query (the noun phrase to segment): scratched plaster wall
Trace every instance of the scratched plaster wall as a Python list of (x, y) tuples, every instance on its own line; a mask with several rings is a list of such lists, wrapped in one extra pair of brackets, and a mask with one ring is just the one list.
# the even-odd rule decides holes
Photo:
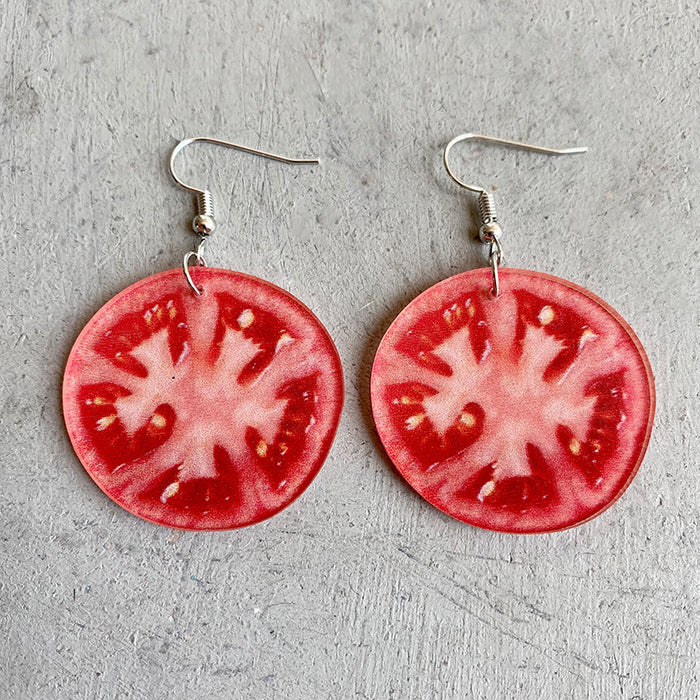
[[(698, 230), (700, 15), (694, 2), (417, 2), (242, 2), (9, 0), (0, 6), (0, 209), (3, 213), (0, 543), (0, 695), (4, 698), (562, 698), (686, 699), (698, 697)], [(615, 507), (584, 527), (548, 536), (518, 537), (481, 531), (452, 520), (421, 500), (389, 469), (368, 420), (368, 373), (373, 351), (390, 320), (411, 297), (445, 276), (483, 264), (483, 250), (471, 240), (473, 208), (441, 170), (440, 146), (464, 129), (558, 145), (583, 142), (592, 149), (584, 158), (557, 160), (504, 150), (465, 147), (458, 163), (477, 182), (497, 186), (509, 264), (551, 272), (585, 285), (614, 305), (631, 323), (647, 348), (656, 374), (659, 406), (649, 453), (635, 482)], [(75, 458), (63, 428), (59, 397), (63, 362), (81, 326), (113, 294), (143, 276), (178, 265), (190, 242), (191, 201), (168, 178), (165, 161), (176, 140), (203, 133), (297, 154), (319, 154), (322, 166), (301, 171), (205, 147), (189, 153), (187, 172), (217, 192), (224, 225), (210, 247), (213, 262), (261, 276), (291, 290), (317, 312), (337, 342), (347, 375), (346, 408), (331, 456), (313, 485), (296, 504), (264, 524), (237, 532), (185, 534), (151, 525), (127, 514), (98, 491)]]

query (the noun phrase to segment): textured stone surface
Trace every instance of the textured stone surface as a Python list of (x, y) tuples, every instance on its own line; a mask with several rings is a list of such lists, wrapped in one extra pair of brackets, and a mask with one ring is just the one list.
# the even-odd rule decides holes
[[(698, 232), (700, 15), (692, 2), (463, 3), (402, 2), (284, 3), (35, 1), (10, 0), (1, 5), (0, 203), (3, 216), (3, 282), (0, 531), (0, 696), (11, 698), (562, 698), (686, 699), (698, 696)], [(558, 145), (584, 143), (592, 148), (587, 156), (559, 159), (467, 145), (456, 160), (464, 176), (497, 189), (508, 264), (550, 272), (587, 286), (621, 311), (645, 344), (656, 374), (659, 405), (654, 435), (638, 477), (618, 504), (593, 522), (558, 535), (523, 537), (482, 532), (450, 519), (418, 498), (389, 468), (371, 427), (367, 384), (372, 354), (387, 324), (411, 297), (447, 275), (482, 264), (484, 251), (472, 240), (474, 203), (450, 182), (442, 169), (440, 147), (464, 129)], [(177, 266), (190, 243), (191, 200), (169, 180), (165, 160), (177, 140), (201, 132), (297, 155), (318, 154), (323, 165), (296, 169), (220, 149), (192, 147), (182, 171), (217, 193), (222, 224), (209, 247), (210, 262), (258, 275), (289, 289), (318, 313), (337, 342), (346, 371), (347, 405), (331, 456), (309, 491), (290, 508), (266, 523), (242, 531), (210, 534), (173, 532), (135, 519), (101, 494), (77, 462), (63, 428), (59, 399), (62, 367), (81, 326), (111, 295), (147, 274)]]

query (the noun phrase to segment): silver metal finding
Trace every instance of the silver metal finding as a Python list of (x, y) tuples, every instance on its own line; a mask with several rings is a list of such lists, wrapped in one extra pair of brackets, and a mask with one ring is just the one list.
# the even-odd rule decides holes
[(468, 184), (455, 175), (449, 163), (449, 154), (454, 145), (463, 141), (471, 140), (491, 143), (549, 155), (567, 155), (587, 153), (588, 147), (578, 147), (559, 149), (555, 149), (494, 137), (471, 133), (464, 133), (453, 138), (445, 147), (443, 154), (443, 163), (450, 177), (461, 187), (477, 194), (480, 218), (480, 225), (478, 236), (481, 242), (489, 244), (489, 252), (488, 259), (492, 270), (493, 284), (492, 292), (495, 297), (499, 297), (500, 291), (498, 269), (503, 259), (503, 250), (500, 240), (502, 230), (496, 214), (493, 195), (483, 188), (478, 186)]
[(193, 257), (199, 266), (205, 266), (202, 250), (207, 237), (216, 230), (217, 224), (214, 214), (214, 202), (210, 190), (202, 189), (186, 184), (175, 174), (174, 163), (177, 156), (186, 146), (196, 142), (205, 142), (234, 149), (280, 162), (291, 164), (319, 164), (319, 159), (306, 159), (292, 158), (252, 148), (231, 142), (209, 137), (193, 137), (179, 142), (172, 151), (169, 162), (169, 169), (172, 177), (177, 184), (187, 190), (196, 194), (197, 213), (192, 222), (193, 231), (200, 237), (196, 248), (186, 254), (183, 261), (183, 269), (187, 282), (197, 295), (201, 294), (201, 290), (193, 283), (189, 268)]
[(498, 239), (494, 238), (491, 242), (489, 248), (489, 261), (492, 271), (493, 285), (491, 292), (496, 299), (500, 294), (499, 274), (498, 269), (501, 264), (503, 256), (503, 249)]
[(204, 258), (199, 250), (191, 250), (186, 253), (183, 260), (183, 271), (187, 282), (197, 296), (201, 295), (203, 290), (199, 289), (193, 282), (189, 268), (191, 259), (194, 258), (196, 263), (200, 266), (207, 266)]
[(203, 251), (207, 238), (201, 236), (199, 242), (195, 249), (187, 252), (184, 257), (183, 262), (183, 271), (188, 284), (198, 297), (204, 291), (200, 289), (193, 282), (189, 268), (191, 262), (193, 257), (198, 266), (206, 266), (206, 262), (203, 255)]

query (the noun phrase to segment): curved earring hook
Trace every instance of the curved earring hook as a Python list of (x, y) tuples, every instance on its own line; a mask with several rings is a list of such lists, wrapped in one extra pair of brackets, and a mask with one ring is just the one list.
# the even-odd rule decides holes
[(478, 195), (478, 204), (481, 223), (478, 236), (481, 241), (489, 245), (489, 262), (492, 271), (493, 285), (491, 292), (496, 299), (500, 293), (500, 286), (498, 268), (503, 259), (503, 248), (500, 242), (502, 231), (495, 209), (493, 195), (483, 188), (478, 186), (470, 185), (456, 176), (449, 164), (449, 153), (455, 144), (468, 140), (472, 140), (496, 144), (549, 155), (567, 155), (587, 153), (588, 147), (575, 147), (560, 149), (555, 149), (473, 133), (464, 133), (453, 138), (445, 147), (443, 154), (443, 161), (446, 171), (456, 184)]
[(453, 138), (445, 147), (443, 155), (443, 163), (450, 177), (460, 186), (470, 191), (478, 194), (488, 192), (483, 188), (467, 184), (455, 175), (449, 163), (449, 154), (454, 145), (462, 141), (471, 140), (496, 144), (549, 155), (568, 155), (585, 153), (589, 149), (586, 147), (576, 147), (561, 149), (555, 149), (494, 137), (479, 134), (469, 133), (464, 133)]
[(183, 188), (197, 195), (197, 214), (192, 221), (192, 229), (201, 237), (195, 249), (185, 254), (183, 262), (183, 271), (187, 282), (196, 295), (200, 295), (202, 291), (197, 287), (192, 279), (189, 267), (192, 260), (199, 266), (206, 266), (203, 254), (203, 248), (208, 236), (216, 229), (216, 221), (214, 217), (214, 211), (213, 198), (210, 191), (192, 186), (185, 183), (175, 174), (174, 163), (177, 156), (186, 146), (196, 142), (204, 142), (226, 147), (288, 164), (319, 164), (319, 159), (304, 159), (292, 158), (268, 152), (215, 138), (199, 136), (186, 139), (179, 142), (172, 151), (169, 161), (169, 170), (174, 181)]
[(207, 190), (194, 187), (186, 184), (175, 174), (174, 167), (174, 163), (177, 156), (186, 146), (196, 142), (205, 142), (226, 147), (273, 160), (289, 164), (317, 164), (321, 161), (317, 159), (303, 159), (291, 158), (230, 142), (210, 137), (193, 137), (181, 141), (176, 145), (171, 154), (169, 162), (169, 168), (172, 177), (177, 184), (187, 190), (199, 195), (203, 195)]

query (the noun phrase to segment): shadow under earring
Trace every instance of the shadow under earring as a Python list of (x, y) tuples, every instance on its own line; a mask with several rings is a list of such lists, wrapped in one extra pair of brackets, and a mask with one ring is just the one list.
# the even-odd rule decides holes
[(480, 239), (489, 246), (489, 268), (460, 273), (435, 285), (410, 302), (390, 326), (377, 351), (371, 378), (372, 409), (379, 436), (392, 462), (420, 495), (447, 514), (481, 528), (514, 533), (550, 532), (576, 526), (600, 514), (620, 496), (635, 476), (649, 442), (655, 403), (653, 377), (647, 356), (631, 328), (614, 309), (585, 288), (548, 274), (518, 269), (499, 269), (503, 253), (492, 195), (455, 177), (447, 159), (454, 144), (472, 139), (556, 155), (579, 153), (587, 149), (554, 150), (473, 134), (462, 134), (451, 141), (444, 150), (444, 166), (457, 184), (478, 195), (481, 218)]
[(159, 524), (184, 529), (229, 529), (254, 524), (275, 514), (296, 499), (315, 477), (330, 449), (342, 409), (343, 385), (341, 364), (331, 337), (313, 313), (291, 294), (270, 283), (244, 273), (206, 267), (202, 248), (215, 226), (211, 193), (184, 184), (174, 173), (173, 161), (182, 148), (196, 141), (214, 143), (286, 163), (315, 163), (319, 161), (286, 158), (212, 138), (198, 137), (178, 143), (171, 156), (170, 171), (177, 184), (197, 194), (199, 212), (192, 223), (200, 244), (185, 256), (182, 268), (150, 276), (125, 289), (99, 310), (82, 331), (70, 353), (63, 383), (64, 416), (71, 441), (80, 461), (98, 486), (113, 500), (136, 516)]

